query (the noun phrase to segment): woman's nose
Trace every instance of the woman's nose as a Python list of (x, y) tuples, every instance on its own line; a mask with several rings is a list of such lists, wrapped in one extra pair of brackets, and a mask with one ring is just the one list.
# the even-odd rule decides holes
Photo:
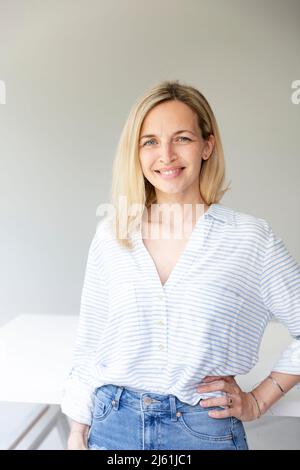
[(176, 160), (176, 156), (174, 150), (174, 148), (171, 143), (164, 143), (166, 144), (162, 144), (159, 150), (160, 154), (160, 161), (166, 163), (173, 162), (171, 161)]

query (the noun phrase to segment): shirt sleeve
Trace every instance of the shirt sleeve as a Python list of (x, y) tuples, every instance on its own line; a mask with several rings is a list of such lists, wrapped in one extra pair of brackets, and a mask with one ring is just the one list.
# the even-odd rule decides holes
[(72, 362), (71, 369), (65, 383), (62, 394), (61, 407), (62, 412), (74, 420), (81, 423), (90, 425), (91, 424), (94, 401), (95, 379), (96, 375), (95, 369), (95, 359), (96, 353), (99, 343), (99, 337), (102, 325), (106, 315), (106, 293), (104, 276), (101, 275), (100, 256), (100, 245), (101, 241), (97, 238), (97, 231), (90, 245), (88, 254), (82, 291), (81, 295), (80, 310)]
[(300, 266), (289, 252), (284, 243), (274, 232), (269, 225), (269, 231), (268, 240), (265, 253), (261, 278), (261, 293), (264, 303), (270, 314), (287, 327), (290, 334), (294, 339), (287, 348), (283, 350), (278, 361), (273, 366), (272, 371), (300, 375)]

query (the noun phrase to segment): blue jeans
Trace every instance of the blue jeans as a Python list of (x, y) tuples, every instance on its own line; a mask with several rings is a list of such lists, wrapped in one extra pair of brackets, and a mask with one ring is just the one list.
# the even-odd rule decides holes
[(95, 403), (92, 421), (88, 438), (88, 448), (96, 450), (222, 450), (248, 450), (245, 430), (241, 421), (234, 417), (218, 419), (209, 416), (208, 411), (214, 409), (224, 409), (218, 406), (202, 408), (199, 404), (192, 406), (181, 401), (175, 395), (164, 395), (151, 392), (133, 390), (109, 384), (99, 387), (95, 392)]

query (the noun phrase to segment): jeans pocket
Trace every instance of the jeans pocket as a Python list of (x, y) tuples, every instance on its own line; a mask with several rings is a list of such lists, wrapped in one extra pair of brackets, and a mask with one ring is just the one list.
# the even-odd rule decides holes
[[(230, 418), (213, 418), (208, 415), (208, 410), (198, 412), (182, 412), (179, 418), (179, 421), (183, 429), (191, 435), (205, 440), (218, 441), (232, 441), (233, 437), (231, 431)], [(210, 407), (209, 410), (215, 409), (216, 410), (220, 410), (223, 408), (217, 407)]]
[(113, 406), (112, 399), (100, 391), (96, 393), (94, 402), (93, 419), (95, 421), (102, 421), (108, 417), (111, 412), (113, 408)]
[(242, 421), (235, 417), (230, 417), (231, 423), (231, 430), (233, 437), (234, 442), (237, 449), (238, 450), (249, 450), (246, 433), (244, 426)]

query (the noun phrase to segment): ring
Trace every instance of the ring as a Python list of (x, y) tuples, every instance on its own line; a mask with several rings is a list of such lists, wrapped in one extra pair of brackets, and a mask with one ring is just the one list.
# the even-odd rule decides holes
[(233, 403), (233, 401), (232, 397), (229, 396), (229, 394), (227, 394), (228, 404), (229, 407), (231, 407)]

